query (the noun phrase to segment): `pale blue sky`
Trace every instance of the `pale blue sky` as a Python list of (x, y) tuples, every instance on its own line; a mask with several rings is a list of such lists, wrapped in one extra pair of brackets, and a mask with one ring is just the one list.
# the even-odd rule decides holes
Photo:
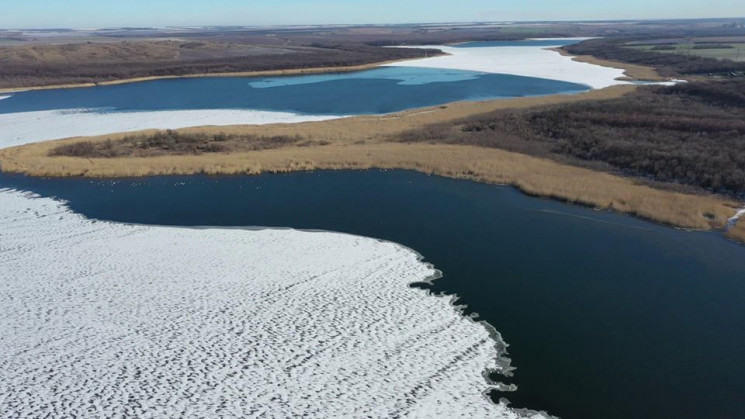
[(0, 28), (47, 28), (51, 27), (86, 28), (129, 26), (204, 25), (270, 25), (293, 24), (453, 22), (480, 21), (637, 19), (717, 17), (745, 17), (745, 0), (628, 0), (608, 2), (595, 0), (353, 0), (217, 0), (209, 1), (177, 0), (0, 0)]

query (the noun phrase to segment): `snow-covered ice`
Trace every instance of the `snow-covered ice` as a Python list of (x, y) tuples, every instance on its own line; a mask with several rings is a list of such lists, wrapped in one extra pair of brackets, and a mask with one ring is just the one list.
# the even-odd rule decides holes
[(489, 387), (481, 373), (497, 366), (498, 349), (485, 326), (460, 315), (447, 298), (431, 296), (406, 284), (433, 276), (437, 271), (420, 261), (417, 253), (393, 243), (337, 233), (286, 230), (200, 229), (129, 225), (89, 220), (68, 210), (61, 202), (0, 189), (0, 416), (7, 418), (38, 417), (480, 417), (515, 418), (518, 414), (502, 404), (492, 405), (482, 393)]
[(0, 100), (7, 99), (11, 97), (12, 96), (6, 95), (0, 95)]
[(516, 75), (550, 79), (587, 85), (595, 89), (607, 87), (618, 84), (628, 84), (629, 82), (617, 79), (624, 77), (624, 70), (575, 61), (570, 57), (562, 55), (543, 46), (504, 46), (494, 47), (460, 48), (451, 46), (432, 45), (428, 46), (406, 46), (410, 48), (429, 48), (438, 49), (450, 55), (433, 57), (386, 64), (392, 66), (420, 67), (463, 70)]
[[(490, 388), (483, 373), (500, 367), (500, 345), (485, 325), (460, 315), (449, 298), (432, 296), (406, 285), (432, 277), (437, 271), (420, 261), (416, 252), (393, 243), (337, 233), (289, 230), (201, 229), (130, 225), (89, 220), (70, 211), (62, 202), (0, 189), (0, 417), (378, 417), (478, 417), (515, 418), (521, 415), (502, 404), (492, 404), (483, 393)], [(155, 128), (163, 129), (202, 125), (257, 124), (331, 119), (337, 117), (245, 110), (213, 110), (105, 113), (87, 110), (57, 110), (0, 115), (0, 148), (50, 139)]]
[(250, 110), (200, 110), (109, 112), (98, 110), (77, 109), (79, 110), (58, 110), (25, 112), (0, 114), (0, 148), (41, 141), (78, 136), (87, 136), (108, 134), (146, 129), (175, 129), (195, 126), (218, 125), (290, 123), (327, 120), (341, 117), (330, 115), (308, 115), (285, 112)]

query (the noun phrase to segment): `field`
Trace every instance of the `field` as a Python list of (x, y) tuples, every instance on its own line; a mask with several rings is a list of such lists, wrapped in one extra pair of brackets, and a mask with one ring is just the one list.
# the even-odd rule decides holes
[(741, 62), (745, 60), (745, 37), (741, 41), (737, 38), (690, 38), (686, 39), (651, 41), (625, 44), (625, 47), (644, 51), (648, 51), (662, 53), (699, 56), (707, 58), (724, 59)]
[[(707, 48), (690, 49), (691, 54), (671, 53), (677, 51), (677, 46), (670, 45), (642, 46), (635, 46), (629, 42), (649, 42), (657, 37), (644, 38), (640, 41), (638, 37), (624, 37), (622, 38), (613, 38), (593, 39), (577, 44), (565, 46), (561, 49), (572, 55), (589, 56), (599, 59), (651, 67), (655, 68), (660, 75), (667, 77), (695, 76), (700, 77), (717, 76), (741, 76), (745, 71), (745, 62), (711, 57), (704, 54), (711, 54)], [(652, 50), (655, 46), (659, 50)], [(665, 49), (672, 47), (676, 49)]]

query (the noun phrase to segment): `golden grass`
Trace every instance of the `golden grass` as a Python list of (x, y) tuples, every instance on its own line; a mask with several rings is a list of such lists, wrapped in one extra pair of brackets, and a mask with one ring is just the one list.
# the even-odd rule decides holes
[(726, 232), (726, 236), (731, 239), (745, 244), (745, 219), (742, 219), (732, 227)]
[(557, 163), (552, 161), (496, 149), (451, 145), (380, 143), (376, 144), (338, 144), (319, 147), (294, 147), (241, 153), (150, 157), (137, 159), (125, 158), (84, 159), (63, 157), (33, 159), (26, 156), (20, 161), (5, 157), (2, 170), (28, 173), (41, 176), (63, 176), (116, 177), (181, 174), (252, 174), (323, 169), (406, 169), (449, 177), (512, 185), (527, 193), (605, 209), (610, 209), (677, 226), (695, 229), (721, 228), (733, 213), (737, 203), (714, 196), (685, 194), (661, 190), (638, 184), (629, 179)]
[(584, 55), (576, 56), (569, 53), (561, 48), (552, 48), (551, 50), (555, 51), (564, 56), (572, 57), (574, 61), (598, 65), (606, 67), (616, 68), (624, 70), (624, 74), (631, 79), (647, 81), (666, 81), (670, 79), (661, 76), (655, 68), (627, 63), (600, 59), (590, 55)]

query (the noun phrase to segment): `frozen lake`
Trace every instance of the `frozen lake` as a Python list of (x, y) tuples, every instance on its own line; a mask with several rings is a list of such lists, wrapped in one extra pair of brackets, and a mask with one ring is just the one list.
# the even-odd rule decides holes
[[(445, 303), (406, 288), (407, 281), (430, 273), (406, 251), (360, 239), (360, 252), (379, 254), (381, 259), (363, 263), (364, 255), (349, 252), (351, 238), (336, 235), (304, 237), (300, 234), (240, 231), (191, 232), (157, 226), (264, 226), (330, 230), (389, 240), (416, 250), (445, 275), (434, 282), (434, 292), (458, 293), (462, 301), (501, 332), (516, 370), (514, 378), (498, 377), (502, 382), (518, 384), (518, 391), (492, 394), (495, 400), (505, 396), (516, 406), (542, 410), (566, 418), (739, 417), (745, 370), (741, 355), (745, 342), (745, 247), (725, 240), (720, 234), (688, 232), (648, 223), (631, 217), (529, 197), (511, 188), (398, 171), (342, 171), (234, 177), (160, 177), (128, 180), (46, 179), (0, 176), (0, 185), (65, 199), (74, 213), (116, 224), (75, 222), (87, 229), (105, 229), (79, 262), (69, 244), (88, 240), (67, 224), (75, 215), (56, 209), (39, 221), (45, 230), (17, 227), (39, 241), (40, 258), (28, 253), (29, 272), (45, 272), (45, 266), (56, 254), (85, 283), (113, 274), (102, 267), (83, 271), (81, 264), (107, 260), (97, 248), (109, 249), (104, 233), (110, 230), (133, 234), (138, 230), (118, 223), (142, 223), (150, 226), (141, 238), (144, 256), (130, 249), (126, 255), (149, 266), (133, 270), (146, 278), (156, 275), (169, 284), (198, 280), (170, 263), (185, 264), (187, 259), (220, 260), (217, 249), (235, 247), (241, 256), (211, 276), (208, 263), (199, 271), (205, 284), (221, 281), (227, 271), (236, 279), (253, 264), (286, 267), (279, 283), (292, 283), (315, 273), (313, 257), (326, 267), (338, 263), (344, 274), (329, 274), (339, 296), (333, 303), (341, 313), (360, 311), (357, 327), (376, 337), (367, 341), (371, 350), (392, 340), (427, 339), (425, 347), (409, 341), (426, 355), (406, 359), (423, 368), (442, 356), (465, 370), (457, 386), (462, 392), (487, 388), (475, 364), (487, 364), (495, 347), (483, 346), (483, 357), (465, 365), (432, 351), (465, 351), (487, 331), (461, 323)], [(425, 332), (442, 319), (452, 319), (462, 336)], [(264, 258), (265, 252), (241, 243), (272, 237), (263, 245), (276, 250), (276, 259)], [(411, 316), (408, 304), (429, 309), (433, 320)], [(203, 237), (204, 257), (191, 252), (191, 238)], [(140, 262), (120, 261), (114, 252), (114, 265), (134, 269)], [(332, 332), (335, 323), (316, 317), (316, 325)], [(392, 314), (367, 318), (370, 305)], [(319, 373), (328, 371), (326, 353), (318, 355)], [(38, 279), (28, 285), (36, 294), (47, 280)], [(239, 307), (264, 304), (241, 296)], [(373, 274), (377, 270), (388, 272), (387, 265), (399, 268), (390, 276)], [(347, 264), (347, 258), (360, 266), (361, 279)], [(58, 217), (64, 218), (58, 228), (64, 237), (51, 234)], [(17, 260), (16, 250), (0, 254), (1, 258)], [(387, 374), (383, 365), (367, 374)], [(255, 295), (224, 286), (239, 296)], [(277, 301), (293, 309), (298, 301)], [(402, 363), (390, 368), (418, 370)], [(449, 400), (442, 409), (459, 409)], [(259, 278), (246, 274), (247, 285)], [(65, 280), (52, 265), (50, 273)], [(116, 301), (126, 298), (108, 290)], [(311, 242), (324, 249), (313, 253)], [(134, 288), (136, 279), (121, 286)], [(309, 266), (297, 268), (296, 259)]]

